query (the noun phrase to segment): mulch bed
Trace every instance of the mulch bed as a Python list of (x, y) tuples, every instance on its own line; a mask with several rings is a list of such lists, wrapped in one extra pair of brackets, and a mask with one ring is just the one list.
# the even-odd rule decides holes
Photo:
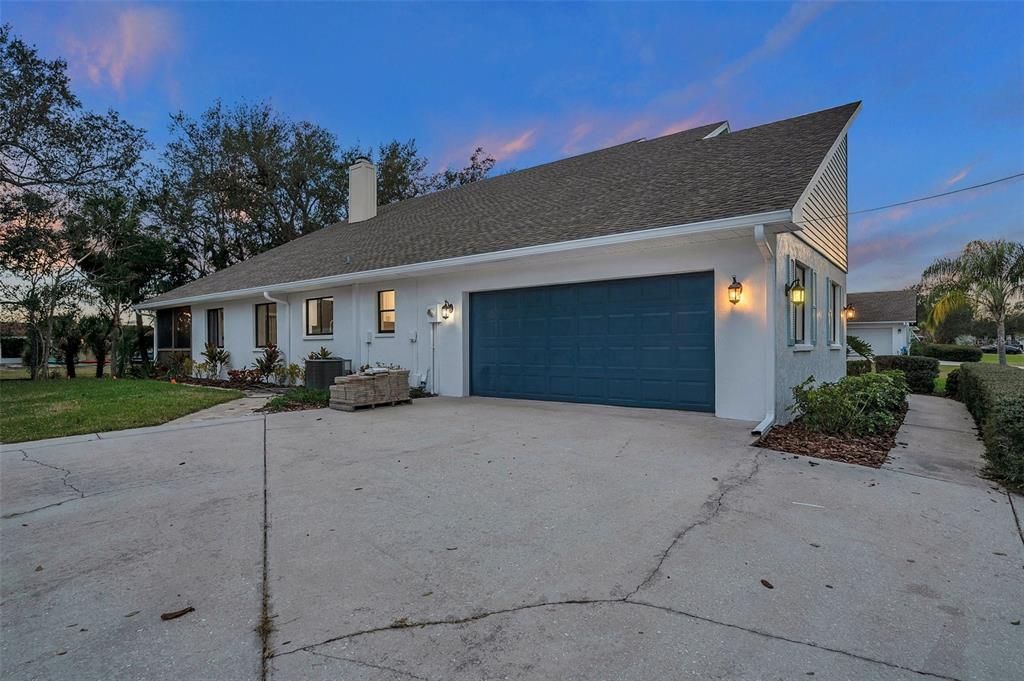
[(906, 412), (905, 408), (898, 416), (898, 424), (888, 433), (865, 436), (845, 436), (827, 435), (809, 430), (798, 420), (785, 425), (774, 427), (756, 442), (755, 446), (791, 453), (878, 468), (886, 461), (889, 453), (896, 445), (895, 437), (904, 419)]
[(177, 379), (178, 383), (193, 385), (239, 390), (243, 391), (282, 394), (288, 391), (289, 387), (276, 385), (267, 383), (203, 378), (188, 378), (184, 379)]

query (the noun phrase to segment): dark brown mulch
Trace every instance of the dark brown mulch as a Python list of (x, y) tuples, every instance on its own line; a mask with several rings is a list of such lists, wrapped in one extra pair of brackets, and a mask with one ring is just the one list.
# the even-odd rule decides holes
[(239, 381), (220, 379), (196, 378), (189, 378), (185, 379), (177, 379), (179, 383), (202, 386), (214, 387), (239, 390), (244, 391), (253, 391), (280, 394), (285, 393), (289, 388), (286, 386), (280, 386), (272, 384), (259, 382)]
[(878, 468), (886, 461), (889, 453), (896, 445), (895, 436), (904, 419), (906, 411), (898, 415), (898, 422), (892, 430), (882, 434), (863, 436), (845, 436), (827, 435), (809, 430), (798, 420), (783, 426), (774, 427), (756, 442), (755, 446), (791, 453)]

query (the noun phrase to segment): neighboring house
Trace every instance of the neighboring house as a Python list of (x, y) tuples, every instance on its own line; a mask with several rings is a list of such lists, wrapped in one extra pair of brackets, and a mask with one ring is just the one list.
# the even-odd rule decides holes
[[(358, 364), (394, 363), (411, 369), (411, 380), (445, 396), (476, 395), (693, 410), (768, 424), (785, 419), (792, 387), (810, 375), (830, 381), (845, 375), (845, 328), (842, 320), (847, 272), (847, 132), (861, 105), (856, 103), (736, 132), (725, 121), (649, 140), (643, 139), (385, 206), (376, 206), (376, 168), (364, 159), (350, 167), (350, 218), (145, 302), (139, 308), (158, 311), (157, 351), (186, 350), (197, 356), (209, 340), (229, 349), (234, 367), (250, 364), (265, 345), (275, 343), (293, 363), (322, 345)], [(733, 278), (743, 287), (737, 303), (731, 302)], [(804, 292), (806, 304), (793, 303)]]
[(848, 304), (854, 308), (854, 318), (848, 321), (849, 333), (862, 339), (871, 345), (873, 352), (877, 355), (907, 354), (912, 338), (912, 328), (917, 322), (917, 299), (915, 291), (911, 290), (848, 293)]

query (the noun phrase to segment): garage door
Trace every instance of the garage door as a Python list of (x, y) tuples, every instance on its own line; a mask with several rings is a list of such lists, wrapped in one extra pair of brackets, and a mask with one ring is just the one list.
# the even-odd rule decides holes
[(714, 346), (713, 273), (690, 274), (614, 280), (474, 293), (470, 299), (470, 361), (471, 391), (474, 395), (707, 411), (714, 410)]

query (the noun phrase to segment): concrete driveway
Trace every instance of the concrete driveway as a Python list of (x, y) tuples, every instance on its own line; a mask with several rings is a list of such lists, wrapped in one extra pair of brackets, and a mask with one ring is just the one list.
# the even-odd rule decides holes
[[(1024, 667), (1024, 587), (1024, 548), (1008, 496), (979, 479), (941, 480), (896, 469), (874, 470), (750, 448), (750, 424), (685, 413), (500, 400), (432, 398), (407, 406), (350, 414), (322, 410), (194, 423), (4, 448), (0, 465), (2, 632), (0, 654), (3, 679), (405, 679), (924, 679), (1008, 679)], [(188, 606), (196, 611), (165, 622), (159, 615)]]

